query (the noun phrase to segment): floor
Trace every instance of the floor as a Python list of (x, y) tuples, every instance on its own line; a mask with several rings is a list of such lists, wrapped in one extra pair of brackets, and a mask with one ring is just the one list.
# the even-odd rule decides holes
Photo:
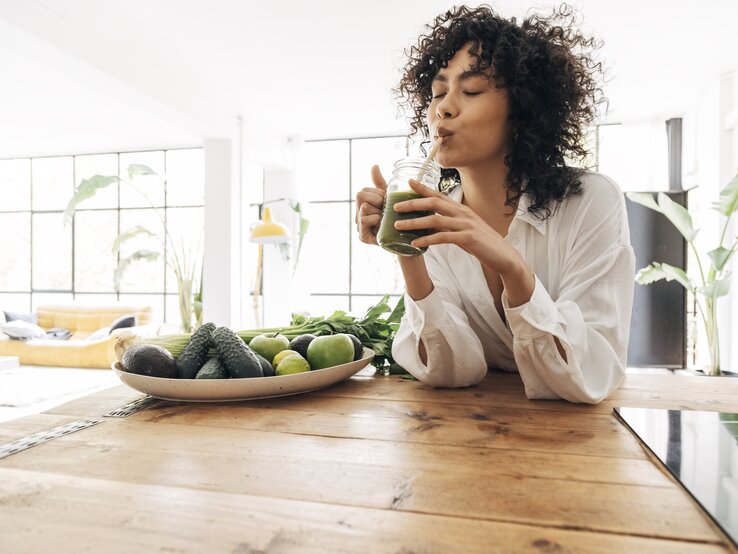
[(117, 385), (121, 383), (111, 370), (31, 366), (26, 365), (7, 369), (0, 370), (0, 422), (6, 421), (41, 412), (79, 397)]

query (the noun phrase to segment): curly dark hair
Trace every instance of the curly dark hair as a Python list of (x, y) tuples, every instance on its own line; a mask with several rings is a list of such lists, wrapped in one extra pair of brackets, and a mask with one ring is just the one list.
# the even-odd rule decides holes
[[(519, 25), (515, 18), (504, 19), (486, 4), (474, 9), (465, 6), (456, 7), (438, 16), (427, 26), (415, 45), (405, 51), (407, 61), (400, 83), (394, 90), (402, 107), (411, 109), (411, 135), (420, 135), (428, 140), (425, 117), (432, 98), (431, 85), (435, 76), (464, 45), (471, 42), (470, 55), (477, 60), (473, 70), (490, 75), (496, 87), (505, 87), (508, 94), (511, 149), (505, 160), (508, 169), (506, 205), (514, 206), (522, 194), (530, 195), (530, 212), (543, 220), (551, 215), (552, 201), (557, 203), (567, 196), (581, 192), (581, 169), (566, 165), (567, 159), (584, 165), (588, 154), (585, 142), (587, 127), (597, 117), (599, 105), (605, 101), (600, 84), (603, 68), (593, 55), (602, 43), (584, 35), (576, 28), (575, 13), (571, 6), (563, 4), (547, 16), (529, 15)], [(443, 169), (442, 183), (461, 182), (456, 169)]]

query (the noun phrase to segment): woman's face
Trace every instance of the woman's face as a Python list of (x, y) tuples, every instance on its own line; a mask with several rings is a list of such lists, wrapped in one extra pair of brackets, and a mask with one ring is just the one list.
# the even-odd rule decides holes
[(502, 160), (509, 151), (508, 98), (505, 88), (496, 88), (494, 81), (483, 74), (470, 70), (476, 60), (467, 51), (474, 44), (470, 42), (460, 49), (449, 62), (447, 66), (439, 71), (432, 84), (432, 100), (428, 109), (427, 120), (431, 135), (439, 135), (444, 137), (442, 145), (436, 156), (436, 160), (442, 167), (460, 169)]

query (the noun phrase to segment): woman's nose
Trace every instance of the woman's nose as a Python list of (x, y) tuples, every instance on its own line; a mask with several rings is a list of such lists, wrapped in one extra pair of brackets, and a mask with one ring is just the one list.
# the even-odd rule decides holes
[(447, 119), (457, 116), (457, 111), (456, 106), (451, 94), (446, 94), (436, 106), (436, 116), (440, 119)]

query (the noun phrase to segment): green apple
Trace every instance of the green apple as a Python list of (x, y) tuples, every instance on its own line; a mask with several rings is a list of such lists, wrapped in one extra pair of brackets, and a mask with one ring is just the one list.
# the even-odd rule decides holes
[(307, 359), (312, 370), (327, 368), (352, 362), (353, 360), (355, 351), (354, 344), (350, 337), (346, 334), (323, 335), (313, 339), (310, 343), (307, 350)]
[(276, 376), (288, 375), (310, 371), (311, 368), (307, 360), (298, 354), (293, 354), (285, 357), (280, 361), (276, 367)]
[(289, 348), (289, 339), (283, 335), (277, 332), (278, 333), (265, 333), (257, 336), (252, 339), (249, 344), (249, 347), (269, 361), (272, 361), (278, 353)]

